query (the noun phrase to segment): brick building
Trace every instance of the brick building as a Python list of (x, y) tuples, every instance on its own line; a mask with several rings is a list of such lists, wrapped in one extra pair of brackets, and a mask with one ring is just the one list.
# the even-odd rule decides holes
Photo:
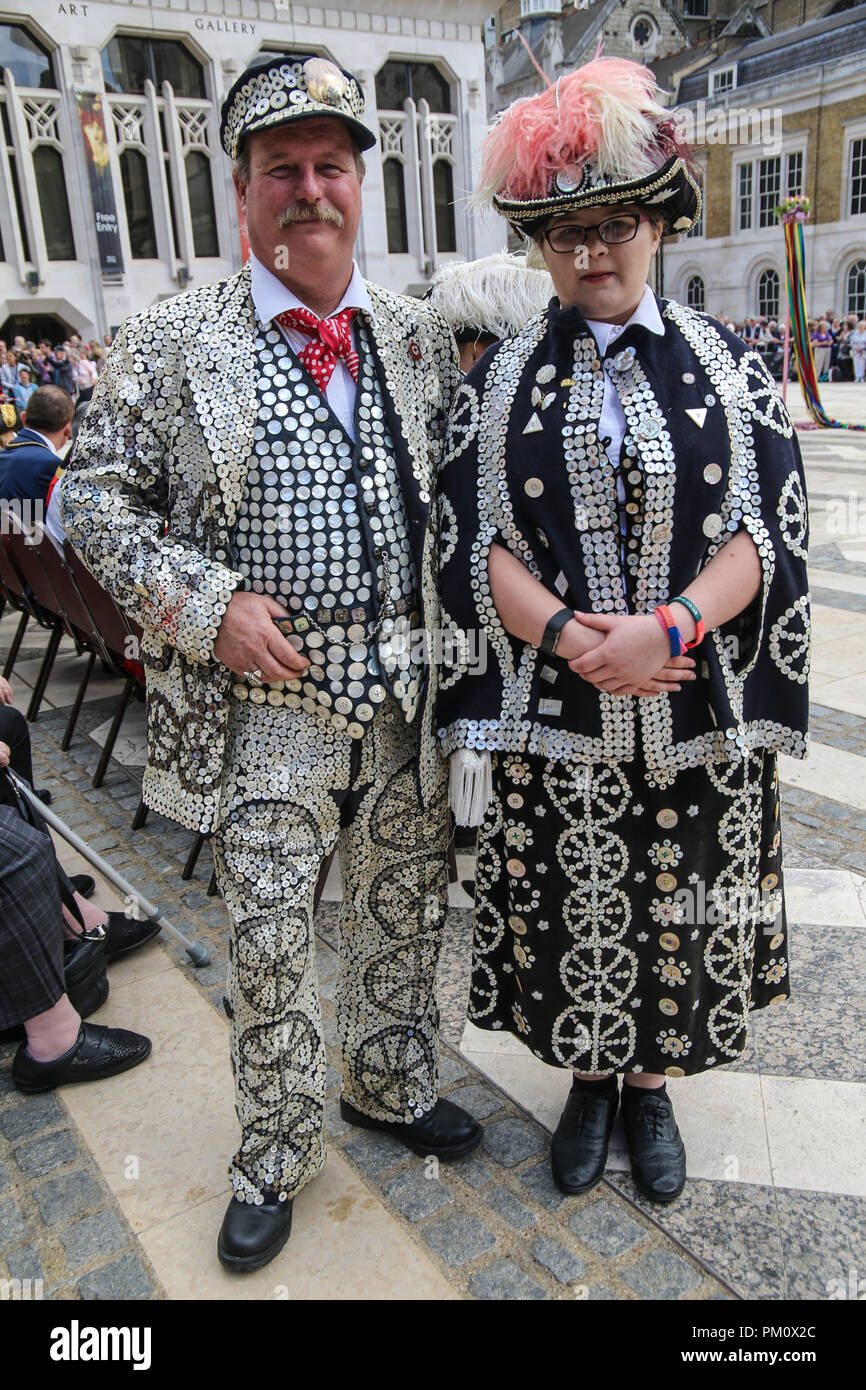
[(784, 314), (785, 265), (782, 232), (771, 210), (786, 193), (804, 193), (812, 200), (812, 217), (806, 231), (806, 292), (810, 312), (866, 313), (866, 53), (866, 5), (860, 5), (717, 52), (712, 44), (699, 63), (678, 69), (675, 58), (656, 74), (672, 89), (679, 107), (691, 115), (704, 176), (705, 205), (703, 220), (690, 236), (665, 244), (663, 289), (675, 298), (735, 318), (757, 314)]
[(656, 262), (656, 288), (670, 296), (736, 319), (749, 314), (784, 314), (785, 263), (782, 233), (771, 210), (787, 192), (803, 192), (812, 198), (813, 216), (806, 233), (807, 297), (812, 311), (866, 312), (866, 6), (835, 0), (683, 0), (601, 0), (579, 7), (542, 0), (505, 0), (488, 40), (488, 106), (492, 116), (516, 98), (541, 90), (542, 82), (518, 31), (550, 80), (593, 58), (600, 40), (604, 54), (646, 62), (687, 121), (704, 175), (705, 209), (701, 221), (687, 237), (667, 239)]

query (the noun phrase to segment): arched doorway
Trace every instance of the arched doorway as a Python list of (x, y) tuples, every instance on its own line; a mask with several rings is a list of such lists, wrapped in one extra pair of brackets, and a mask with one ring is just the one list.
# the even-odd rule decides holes
[(11, 346), (16, 336), (22, 336), (27, 341), (38, 343), (42, 338), (46, 339), (54, 346), (66, 340), (76, 329), (55, 314), (36, 314), (30, 315), (14, 314), (8, 317), (0, 327), (0, 339)]

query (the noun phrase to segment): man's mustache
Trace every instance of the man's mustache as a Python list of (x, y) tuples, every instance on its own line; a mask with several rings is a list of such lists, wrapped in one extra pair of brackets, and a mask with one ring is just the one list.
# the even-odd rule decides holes
[(333, 225), (338, 228), (342, 228), (344, 224), (344, 218), (339, 211), (324, 204), (296, 204), (289, 205), (275, 220), (278, 228), (282, 229), (292, 224), (313, 221), (319, 221)]

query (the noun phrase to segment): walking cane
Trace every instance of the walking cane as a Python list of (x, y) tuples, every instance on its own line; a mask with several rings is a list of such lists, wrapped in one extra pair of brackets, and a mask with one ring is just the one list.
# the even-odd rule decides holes
[(165, 931), (183, 945), (193, 965), (199, 967), (207, 965), (212, 961), (207, 946), (186, 936), (163, 915), (161, 909), (139, 894), (125, 878), (92, 849), (52, 811), (42, 802), (25, 782), (8, 767), (4, 770), (17, 792), (24, 797), (33, 810), (49, 824), (64, 839), (123, 894), (140, 906), (146, 917), (158, 922)]

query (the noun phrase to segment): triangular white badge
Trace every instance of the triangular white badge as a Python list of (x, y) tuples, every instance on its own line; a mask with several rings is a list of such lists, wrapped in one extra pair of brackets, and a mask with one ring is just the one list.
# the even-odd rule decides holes
[(542, 431), (543, 426), (537, 413), (534, 412), (524, 429), (522, 433), (525, 434)]
[(686, 409), (684, 413), (695, 422), (698, 428), (703, 428), (707, 412), (706, 407), (696, 408)]

